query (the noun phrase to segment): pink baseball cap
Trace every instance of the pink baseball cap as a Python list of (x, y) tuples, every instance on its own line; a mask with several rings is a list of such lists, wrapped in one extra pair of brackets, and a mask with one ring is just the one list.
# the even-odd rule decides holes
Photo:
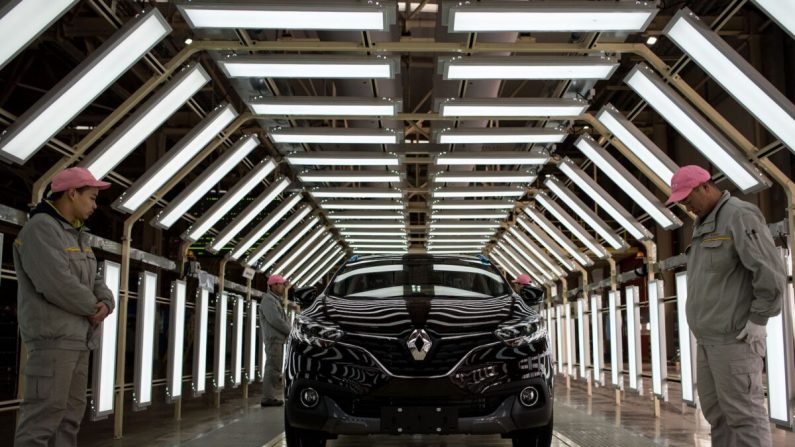
[(706, 170), (696, 165), (688, 165), (682, 167), (674, 173), (671, 182), (671, 194), (666, 203), (667, 204), (675, 203), (684, 199), (697, 187), (712, 179), (710, 173)]
[(276, 274), (269, 276), (267, 283), (268, 287), (269, 286), (277, 284), (284, 284), (286, 281), (284, 277), (280, 275)]
[(525, 274), (521, 274), (512, 281), (512, 283), (516, 284), (516, 283), (524, 285), (530, 285), (531, 283), (531, 279), (529, 275)]
[(95, 187), (101, 190), (109, 188), (112, 184), (96, 179), (88, 169), (81, 167), (74, 167), (65, 169), (54, 176), (51, 183), (51, 192), (61, 192), (70, 189), (75, 189), (83, 187)]

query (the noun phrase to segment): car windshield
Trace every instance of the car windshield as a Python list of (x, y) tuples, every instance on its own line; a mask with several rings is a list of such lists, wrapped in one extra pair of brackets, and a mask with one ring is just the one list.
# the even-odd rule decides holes
[(511, 293), (510, 287), (493, 266), (475, 259), (439, 258), (427, 256), (406, 256), (402, 258), (381, 259), (366, 259), (356, 262), (350, 262), (337, 273), (329, 288), (329, 294), (337, 297), (378, 299), (411, 296), (433, 297), (437, 296), (478, 299), (502, 296)]

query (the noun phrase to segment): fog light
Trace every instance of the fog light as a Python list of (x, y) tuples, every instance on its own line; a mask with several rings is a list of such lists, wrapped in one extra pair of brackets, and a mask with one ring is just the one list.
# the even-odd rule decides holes
[(533, 386), (530, 386), (525, 388), (520, 392), (519, 397), (520, 402), (523, 406), (528, 407), (532, 407), (538, 403), (540, 395), (539, 391)]
[(317, 391), (312, 388), (307, 388), (302, 390), (300, 394), (300, 400), (301, 404), (307, 408), (312, 408), (318, 405), (319, 401), (319, 395)]

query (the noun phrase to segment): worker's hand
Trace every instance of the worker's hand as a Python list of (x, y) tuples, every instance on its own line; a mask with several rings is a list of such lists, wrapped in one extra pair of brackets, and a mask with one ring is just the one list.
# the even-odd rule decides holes
[(751, 347), (752, 351), (761, 356), (765, 356), (765, 351), (766, 327), (763, 325), (759, 325), (748, 320), (745, 327), (736, 338), (739, 340), (745, 340)]
[(96, 313), (92, 316), (88, 318), (93, 328), (97, 326), (109, 315), (109, 310), (106, 304), (102, 302), (96, 304)]

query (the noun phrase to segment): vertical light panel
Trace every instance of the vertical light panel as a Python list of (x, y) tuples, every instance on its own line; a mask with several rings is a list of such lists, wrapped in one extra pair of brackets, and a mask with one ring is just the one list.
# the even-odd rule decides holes
[(206, 373), (208, 322), (209, 290), (204, 289), (200, 289), (197, 293), (195, 308), (194, 327), (194, 346), (192, 384), (194, 396), (200, 396), (206, 391)]
[(575, 351), (574, 342), (574, 325), (571, 316), (571, 303), (567, 303), (565, 306), (566, 349), (567, 367), (567, 372), (570, 377), (576, 378), (576, 369), (574, 366)]
[(565, 332), (563, 319), (562, 316), (562, 305), (555, 305), (555, 315), (557, 323), (556, 327), (557, 339), (558, 371), (559, 374), (565, 374), (563, 349), (565, 344), (565, 340), (564, 336)]
[[(795, 302), (795, 295), (792, 282), (788, 282), (782, 300), (782, 309), (780, 314), (769, 319), (767, 324), (766, 357), (766, 368), (768, 383), (768, 407), (770, 420), (780, 426), (791, 430), (793, 426), (792, 412), (793, 392), (793, 370), (795, 362), (793, 358), (792, 329), (793, 306)], [(781, 254), (785, 261), (788, 276), (792, 271), (792, 254), (787, 250), (781, 248)]]
[(256, 301), (252, 299), (249, 305), (249, 311), (247, 321), (247, 330), (248, 334), (247, 339), (247, 374), (246, 379), (248, 383), (253, 383), (256, 376), (256, 359), (257, 337), (257, 326), (258, 306)]
[(652, 280), (648, 284), (649, 309), (651, 332), (651, 343), (652, 385), (653, 393), (663, 400), (667, 400), (667, 374), (665, 334), (665, 319), (663, 298), (664, 296), (662, 280)]
[(225, 368), (226, 364), (225, 360), (226, 356), (227, 309), (228, 295), (226, 292), (220, 291), (217, 296), (215, 310), (216, 315), (215, 320), (215, 337), (214, 360), (214, 390), (219, 391), (223, 390), (225, 386)]
[[(261, 336), (259, 346), (260, 353), (259, 366), (259, 381), (265, 381), (265, 368), (267, 360), (267, 352), (263, 336), (262, 338)], [(263, 330), (261, 329), (260, 333)]]
[(554, 315), (554, 308), (550, 305), (549, 305), (546, 312), (547, 326), (550, 339), (550, 350), (552, 361), (552, 369), (556, 371), (557, 359), (557, 343), (558, 345), (556, 323)]
[(620, 313), (618, 309), (620, 296), (618, 291), (612, 290), (608, 292), (609, 326), (611, 360), (611, 384), (618, 389), (623, 389), (623, 378), (622, 373), (623, 367), (622, 322)]
[(155, 332), (155, 313), (158, 275), (152, 272), (146, 271), (140, 274), (138, 293), (138, 298), (136, 318), (137, 322), (136, 331), (136, 356), (134, 382), (134, 391), (133, 400), (135, 409), (143, 409), (151, 403), (154, 340)]
[(232, 371), (233, 387), (239, 386), (242, 381), (243, 357), (243, 347), (244, 309), (245, 303), (242, 297), (236, 297), (233, 312), (234, 317), (233, 322), (234, 330), (233, 334)]
[(643, 394), (641, 374), (642, 372), (640, 338), (640, 318), (638, 302), (639, 296), (639, 286), (632, 286), (625, 289), (625, 297), (627, 317), (627, 337), (629, 386), (631, 390), (637, 391), (639, 394)]
[[(114, 410), (115, 371), (117, 347), (118, 308), (103, 320), (98, 329), (99, 333), (99, 348), (94, 351), (92, 371), (92, 419), (96, 420), (104, 418)], [(120, 283), (120, 264), (105, 260), (102, 264), (102, 274), (105, 283), (112, 293), (115, 304), (119, 302), (118, 298)]]
[(182, 394), (182, 386), (183, 364), (185, 310), (186, 294), (186, 283), (182, 280), (172, 282), (170, 313), (168, 362), (167, 369), (167, 383), (166, 396), (168, 401), (172, 402), (181, 398)]
[(690, 331), (686, 316), (687, 286), (687, 272), (679, 272), (675, 274), (677, 301), (677, 310), (678, 332), (680, 355), (682, 401), (691, 406), (695, 406), (695, 370), (693, 367), (695, 364), (694, 353), (695, 355), (695, 340)]
[(587, 301), (582, 298), (577, 300), (578, 341), (579, 347), (580, 378), (588, 380), (590, 377), (590, 343), (588, 339), (590, 332), (589, 328), (590, 326), (585, 314), (587, 311)]
[(594, 382), (604, 386), (603, 365), (604, 354), (603, 345), (603, 333), (601, 296), (595, 294), (590, 296), (591, 308), (592, 352), (593, 374)]

